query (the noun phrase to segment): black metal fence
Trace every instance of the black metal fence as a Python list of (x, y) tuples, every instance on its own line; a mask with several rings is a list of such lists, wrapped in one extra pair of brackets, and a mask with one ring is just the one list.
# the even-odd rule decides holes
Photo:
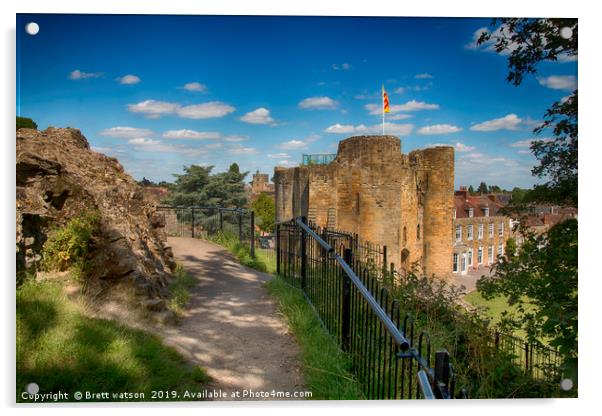
[(165, 224), (164, 230), (169, 236), (199, 238), (207, 238), (215, 235), (221, 233), (238, 237), (239, 241), (249, 243), (252, 256), (256, 248), (255, 227), (255, 217), (253, 211), (237, 208), (190, 206), (158, 206), (156, 210), (164, 216)]
[(561, 373), (560, 367), (562, 362), (561, 357), (557, 349), (529, 342), (515, 336), (497, 331), (494, 331), (492, 337), (495, 346), (499, 349), (511, 355), (513, 363), (521, 368), (535, 379), (542, 380), (556, 380), (560, 379)]
[(411, 317), (403, 314), (400, 305), (379, 282), (376, 273), (367, 266), (363, 258), (372, 248), (362, 247), (349, 234), (336, 232), (308, 225), (303, 217), (277, 225), (276, 240), (277, 272), (291, 284), (301, 290), (315, 310), (325, 328), (350, 356), (354, 370), (368, 399), (455, 398), (455, 378), (448, 352), (444, 350), (432, 353), (428, 333), (416, 331)]

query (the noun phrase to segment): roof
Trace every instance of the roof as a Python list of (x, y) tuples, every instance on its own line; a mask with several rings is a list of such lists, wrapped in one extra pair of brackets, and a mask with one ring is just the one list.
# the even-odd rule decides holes
[(484, 195), (474, 196), (470, 196), (463, 192), (456, 192), (454, 199), (454, 204), (456, 211), (456, 218), (469, 218), (469, 209), (473, 207), (473, 217), (485, 217), (484, 209), (489, 207), (489, 216), (496, 216), (500, 210), (504, 205), (500, 203), (492, 201), (488, 196)]

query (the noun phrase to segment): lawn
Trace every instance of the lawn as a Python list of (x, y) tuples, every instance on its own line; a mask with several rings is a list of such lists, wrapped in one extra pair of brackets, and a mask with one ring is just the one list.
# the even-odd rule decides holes
[[(188, 390), (197, 391), (205, 386), (208, 378), (203, 368), (190, 365), (174, 349), (164, 346), (157, 336), (122, 325), (114, 321), (92, 317), (87, 312), (83, 303), (69, 299), (60, 283), (48, 281), (41, 282), (29, 281), (17, 289), (16, 310), (17, 319), (16, 372), (17, 402), (24, 402), (22, 395), (29, 383), (36, 383), (42, 393), (62, 391), (69, 394), (67, 401), (73, 401), (74, 392), (145, 393), (138, 400), (151, 401), (151, 391), (179, 391)], [(170, 400), (179, 399), (172, 396)]]

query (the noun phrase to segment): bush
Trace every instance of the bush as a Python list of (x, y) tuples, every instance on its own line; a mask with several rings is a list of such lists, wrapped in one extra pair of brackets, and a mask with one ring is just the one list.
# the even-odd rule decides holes
[(169, 288), (171, 296), (169, 302), (169, 309), (173, 311), (177, 315), (181, 315), (190, 298), (190, 289), (196, 284), (196, 280), (180, 265), (177, 266), (174, 272), (175, 278), (174, 282), (170, 286)]
[(57, 228), (50, 232), (48, 240), (44, 244), (42, 252), (42, 269), (49, 271), (64, 271), (69, 270), (76, 279), (83, 279), (87, 273), (88, 267), (88, 256), (92, 237), (98, 228), (100, 217), (97, 212), (91, 212), (75, 217), (68, 221), (64, 227)]
[(17, 116), (16, 119), (16, 130), (18, 130), (21, 128), (26, 128), (37, 129), (37, 124), (30, 118), (23, 117)]

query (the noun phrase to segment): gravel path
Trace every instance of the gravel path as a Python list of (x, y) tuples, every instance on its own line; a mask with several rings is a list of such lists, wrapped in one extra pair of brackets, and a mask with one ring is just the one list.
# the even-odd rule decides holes
[(238, 264), (230, 253), (221, 247), (205, 241), (189, 238), (170, 238), (169, 242), (179, 263), (199, 281), (191, 291), (190, 301), (180, 324), (172, 327), (166, 326), (161, 329), (166, 343), (174, 347), (190, 360), (204, 367), (212, 378), (211, 387), (228, 393), (228, 401), (232, 392), (239, 391), (240, 399), (249, 400), (249, 396), (243, 397), (244, 391), (264, 392), (279, 391), (286, 392), (303, 391), (304, 387), (298, 360), (299, 350), (283, 318), (277, 313), (276, 306), (262, 284), (270, 279), (270, 275), (255, 271)]

